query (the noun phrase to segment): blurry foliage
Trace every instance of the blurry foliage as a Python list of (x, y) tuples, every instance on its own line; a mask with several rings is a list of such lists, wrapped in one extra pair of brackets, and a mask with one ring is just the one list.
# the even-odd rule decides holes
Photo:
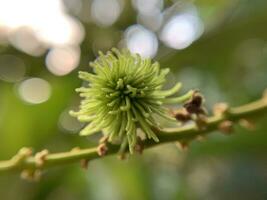
[[(206, 142), (194, 142), (187, 152), (179, 152), (172, 143), (146, 151), (143, 156), (132, 156), (126, 161), (120, 162), (114, 157), (106, 158), (89, 163), (89, 170), (85, 171), (74, 165), (54, 169), (46, 173), (42, 180), (36, 184), (17, 179), (17, 175), (0, 175), (0, 193), (3, 199), (18, 199), (22, 200), (39, 199), (64, 199), (68, 200), (77, 199), (117, 199), (160, 199), (235, 199), (250, 200), (267, 199), (266, 187), (267, 183), (267, 138), (266, 133), (267, 127), (265, 118), (256, 124), (257, 128), (255, 132), (251, 133), (240, 128), (230, 138), (219, 134), (213, 134)], [(267, 2), (263, 0), (216, 1), (208, 0), (195, 0), (194, 3), (205, 26), (205, 33), (190, 46), (182, 50), (169, 49), (161, 43), (155, 59), (160, 61), (162, 66), (170, 67), (173, 73), (169, 80), (185, 82), (186, 89), (197, 87), (204, 93), (209, 108), (216, 101), (226, 101), (233, 105), (237, 105), (251, 100), (259, 96), (267, 84), (267, 30), (266, 26), (267, 16)], [(78, 105), (78, 100), (73, 88), (79, 87), (81, 83), (77, 78), (77, 70), (89, 70), (88, 62), (95, 58), (96, 50), (106, 50), (118, 44), (123, 36), (123, 31), (129, 26), (136, 23), (136, 11), (132, 6), (130, 1), (123, 1), (124, 8), (117, 22), (110, 27), (99, 27), (89, 19), (90, 1), (82, 0), (81, 12), (68, 11), (82, 22), (86, 34), (81, 46), (81, 57), (79, 67), (68, 75), (60, 77), (51, 74), (45, 66), (45, 56), (35, 57), (25, 54), (6, 44), (0, 46), (0, 55), (13, 55), (23, 60), (26, 70), (26, 77), (40, 77), (51, 83), (52, 95), (47, 102), (35, 105), (29, 105), (21, 100), (15, 90), (19, 83), (11, 83), (0, 80), (0, 159), (7, 159), (22, 146), (30, 146), (37, 150), (48, 148), (52, 151), (62, 151), (76, 146), (87, 147), (94, 143), (93, 139), (87, 140), (58, 127), (60, 116), (65, 110)], [(184, 1), (168, 1), (164, 3), (165, 8), (172, 6), (173, 2), (184, 3)]]

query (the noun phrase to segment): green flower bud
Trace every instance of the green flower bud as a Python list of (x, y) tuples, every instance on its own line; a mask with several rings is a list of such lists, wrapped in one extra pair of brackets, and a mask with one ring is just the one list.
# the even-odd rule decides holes
[(80, 121), (89, 123), (86, 127), (81, 130), (80, 135), (87, 136), (102, 131), (108, 136), (108, 142), (121, 141), (121, 149), (129, 146), (129, 150), (132, 154), (137, 140), (137, 129), (140, 128), (145, 134), (148, 139), (152, 139), (156, 142), (160, 141), (151, 128), (154, 127), (159, 128), (154, 116), (157, 115), (166, 119), (175, 121), (175, 118), (167, 114), (167, 110), (163, 104), (174, 104), (186, 101), (193, 95), (193, 90), (180, 97), (166, 98), (176, 93), (181, 87), (181, 83), (177, 83), (172, 89), (166, 90), (161, 90), (165, 81), (165, 77), (170, 69), (160, 69), (159, 63), (150, 61), (152, 59), (143, 59), (137, 54), (132, 54), (127, 50), (120, 51), (116, 49), (112, 49), (105, 56), (101, 51), (97, 60), (89, 64), (94, 68), (94, 73), (83, 72), (79, 72), (79, 77), (89, 83), (84, 87), (76, 89), (83, 98), (80, 105), (80, 110), (77, 112), (70, 111), (71, 115), (75, 116)]

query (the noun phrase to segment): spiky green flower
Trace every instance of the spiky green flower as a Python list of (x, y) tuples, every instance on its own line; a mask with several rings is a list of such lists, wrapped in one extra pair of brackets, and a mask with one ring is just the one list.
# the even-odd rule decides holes
[(127, 50), (120, 51), (116, 49), (112, 49), (105, 56), (101, 51), (97, 60), (89, 64), (94, 68), (94, 73), (83, 72), (79, 72), (79, 77), (90, 83), (83, 87), (76, 89), (84, 99), (81, 102), (79, 111), (75, 112), (71, 111), (71, 115), (75, 116), (80, 121), (89, 123), (79, 134), (84, 136), (93, 134), (102, 130), (108, 137), (109, 142), (117, 141), (121, 141), (121, 148), (124, 149), (128, 144), (130, 152), (132, 153), (137, 140), (137, 129), (139, 128), (144, 132), (148, 139), (152, 138), (156, 142), (160, 141), (157, 136), (150, 128), (159, 126), (155, 119), (155, 115), (171, 120), (175, 120), (173, 117), (167, 114), (167, 110), (163, 106), (163, 104), (174, 104), (183, 102), (189, 99), (192, 95), (192, 91), (180, 97), (166, 98), (176, 93), (181, 87), (181, 83), (177, 83), (171, 90), (162, 90), (166, 75), (170, 69), (161, 69), (157, 62), (152, 63), (151, 59), (143, 59), (137, 54), (132, 54)]

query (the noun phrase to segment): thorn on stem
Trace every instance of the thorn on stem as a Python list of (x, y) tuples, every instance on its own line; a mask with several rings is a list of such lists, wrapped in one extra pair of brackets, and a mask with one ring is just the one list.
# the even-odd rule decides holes
[(44, 150), (43, 150), (40, 152), (36, 153), (34, 157), (35, 157), (36, 166), (38, 167), (42, 167), (44, 164), (46, 157), (49, 153), (50, 152), (46, 149)]

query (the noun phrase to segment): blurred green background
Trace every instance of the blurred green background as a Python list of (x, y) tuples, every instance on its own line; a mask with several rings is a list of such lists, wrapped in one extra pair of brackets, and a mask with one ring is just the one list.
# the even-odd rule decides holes
[[(85, 148), (96, 144), (96, 137), (82, 138), (77, 134), (82, 125), (68, 115), (68, 110), (78, 107), (79, 97), (73, 90), (83, 84), (77, 77), (77, 70), (90, 70), (88, 62), (94, 60), (99, 50), (106, 51), (113, 47), (121, 48), (126, 47), (132, 51), (159, 61), (162, 67), (169, 67), (173, 71), (169, 74), (167, 86), (181, 80), (184, 85), (184, 91), (193, 88), (199, 88), (206, 98), (206, 105), (211, 110), (213, 103), (225, 101), (232, 105), (238, 105), (252, 101), (260, 97), (267, 84), (267, 0), (145, 0), (40, 0), (0, 0), (0, 160), (8, 159), (24, 146), (31, 146), (36, 151), (46, 148), (53, 152), (65, 151), (77, 146)], [(162, 200), (220, 200), (224, 199), (237, 200), (267, 200), (267, 126), (266, 117), (256, 121), (256, 129), (253, 133), (238, 127), (233, 135), (228, 136), (218, 133), (211, 134), (204, 142), (193, 142), (187, 152), (180, 152), (173, 143), (146, 150), (143, 155), (135, 155), (124, 161), (118, 161), (114, 156), (90, 162), (88, 170), (81, 169), (78, 164), (57, 167), (45, 172), (40, 182), (33, 183), (21, 180), (17, 174), (0, 174), (0, 191), (1, 199), (10, 200), (83, 200), (87, 199), (98, 200), (145, 200), (149, 199)]]

